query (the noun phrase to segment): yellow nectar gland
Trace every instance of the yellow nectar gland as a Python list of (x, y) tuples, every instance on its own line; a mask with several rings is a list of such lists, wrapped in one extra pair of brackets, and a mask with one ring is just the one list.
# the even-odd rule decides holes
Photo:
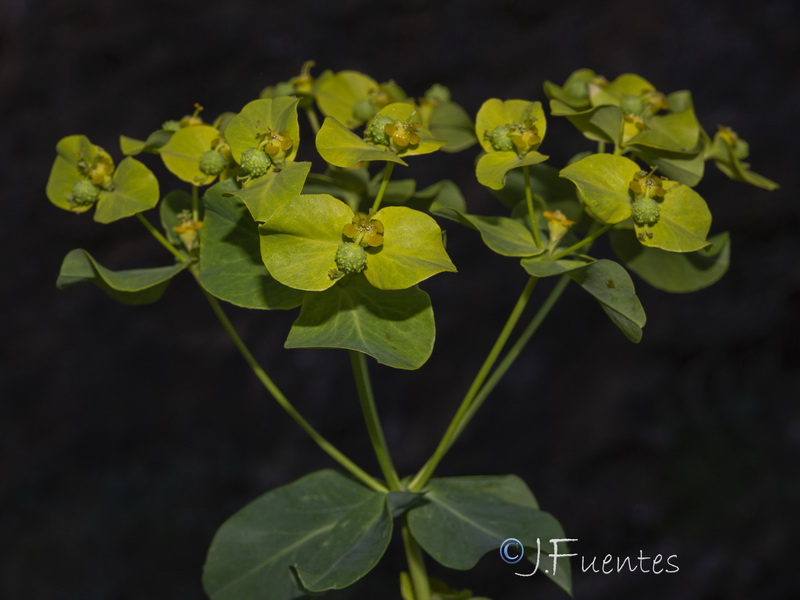
[(419, 144), (420, 138), (416, 131), (420, 123), (405, 123), (400, 121), (396, 121), (388, 124), (384, 127), (384, 131), (391, 139), (391, 143), (401, 150), (411, 146), (415, 146)]
[(280, 153), (285, 152), (292, 148), (293, 144), (292, 140), (287, 131), (276, 132), (268, 128), (265, 133), (261, 135), (261, 141), (259, 145), (270, 157), (274, 157)]
[(353, 217), (352, 222), (344, 226), (342, 231), (343, 235), (364, 247), (378, 247), (384, 244), (384, 226), (382, 222), (378, 220), (369, 218), (369, 216), (363, 213), (358, 213)]

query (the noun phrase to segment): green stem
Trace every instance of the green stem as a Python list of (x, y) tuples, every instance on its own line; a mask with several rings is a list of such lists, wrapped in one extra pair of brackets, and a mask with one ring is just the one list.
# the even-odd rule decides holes
[[(276, 401), (317, 444), (327, 454), (358, 479), (375, 491), (388, 492), (387, 488), (360, 468), (329, 442), (304, 419), (264, 371), (253, 356), (238, 334), (216, 298), (209, 293), (200, 285), (198, 280), (198, 285), (210, 304), (213, 311), (241, 354), (256, 376)], [(144, 216), (137, 212), (137, 217), (154, 237), (182, 263), (188, 259), (182, 254), (165, 238), (155, 228)], [(192, 271), (193, 275), (197, 281), (197, 274)]]
[(566, 256), (585, 246), (594, 242), (599, 237), (609, 230), (614, 224), (606, 224), (592, 233), (591, 233), (581, 240), (568, 248), (559, 252), (558, 252), (551, 256), (551, 260), (557, 260)]
[(606, 147), (606, 142), (601, 140), (599, 141), (598, 142), (597, 153), (605, 153)]
[(371, 441), (382, 472), (391, 490), (398, 491), (403, 488), (390, 456), (378, 414), (375, 402), (365, 355), (360, 352), (349, 350), (350, 358), (362, 410)]
[(434, 453), (410, 482), (409, 487), (410, 491), (420, 491), (433, 474), (441, 461), (456, 440), (462, 427), (461, 423), (468, 413), (472, 403), (482, 386), (503, 349), (529, 301), (537, 282), (538, 278), (530, 277), (527, 283), (493, 346), (467, 392)]
[(514, 362), (551, 310), (570, 281), (569, 275), (563, 275), (550, 293), (529, 324), (508, 352), (479, 393), (469, 408), (456, 434), (457, 437), (469, 423), (477, 411)]
[(199, 205), (198, 190), (198, 186), (192, 185), (192, 217), (195, 222), (199, 221)]
[(525, 184), (525, 195), (527, 207), (535, 244), (538, 248), (542, 246), (541, 238), (540, 235), (536, 220), (531, 187), (531, 180), (529, 166), (527, 165), (523, 167), (523, 172)]
[(424, 561), (424, 556), (419, 545), (412, 535), (407, 522), (407, 513), (402, 516), (402, 525), (401, 527), (406, 556), (414, 595), (414, 600), (430, 600), (430, 586)]
[(312, 129), (315, 135), (319, 132), (320, 128), (319, 120), (313, 107), (309, 106), (305, 109), (307, 118)]
[(372, 213), (377, 212), (380, 206), (391, 176), (395, 163), (391, 162), (387, 162), (387, 164), (383, 174), (383, 179), (377, 195), (370, 211)]
[(136, 215), (139, 220), (160, 244), (176, 257), (179, 262), (185, 262), (188, 258), (171, 244), (141, 213), (137, 213)]
[(360, 468), (329, 442), (304, 419), (264, 371), (253, 356), (238, 334), (217, 300), (217, 299), (205, 290), (201, 288), (215, 314), (239, 351), (256, 376), (276, 401), (321, 449), (353, 475), (373, 490), (387, 493), (388, 489)]

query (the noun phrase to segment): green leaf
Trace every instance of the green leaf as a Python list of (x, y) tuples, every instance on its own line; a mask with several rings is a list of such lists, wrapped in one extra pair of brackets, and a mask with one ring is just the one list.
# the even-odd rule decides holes
[(692, 108), (683, 111), (664, 115), (653, 116), (646, 119), (647, 128), (626, 141), (626, 145), (642, 146), (675, 152), (692, 153), (698, 144), (700, 133), (700, 127)]
[(151, 209), (159, 202), (159, 190), (158, 181), (150, 170), (142, 163), (131, 157), (127, 157), (119, 163), (112, 177), (112, 191), (101, 191), (94, 216), (94, 220), (100, 223), (109, 223)]
[(463, 108), (454, 102), (443, 102), (436, 105), (431, 113), (428, 124), (430, 131), (434, 138), (445, 142), (441, 149), (446, 152), (456, 152), (466, 149), (476, 143), (474, 124), (469, 116)]
[(531, 230), (514, 219), (500, 216), (483, 216), (466, 214), (454, 209), (443, 208), (436, 211), (437, 215), (457, 221), (479, 232), (483, 241), (489, 249), (503, 256), (521, 257), (538, 255), (545, 251), (545, 247), (539, 247), (535, 244)]
[(708, 247), (706, 239), (711, 223), (711, 214), (704, 200), (688, 186), (675, 182), (664, 181), (664, 187), (666, 194), (660, 205), (660, 217), (654, 225), (648, 226), (635, 225), (635, 230), (640, 243), (646, 246), (674, 252), (691, 252)]
[(165, 291), (170, 279), (175, 275), (189, 266), (189, 261), (166, 267), (115, 271), (103, 267), (86, 250), (76, 249), (67, 254), (62, 264), (56, 285), (60, 290), (85, 281), (90, 281), (112, 298), (122, 303), (134, 305), (147, 304), (157, 301)]
[(199, 167), (199, 160), (204, 153), (213, 149), (214, 142), (220, 138), (220, 132), (214, 127), (207, 125), (199, 125), (181, 128), (172, 135), (168, 143), (160, 149), (159, 153), (167, 169), (182, 181), (199, 186), (206, 185), (217, 177), (203, 173)]
[(630, 341), (637, 343), (643, 338), (641, 328), (645, 325), (646, 319), (644, 311), (635, 291), (633, 283), (626, 270), (620, 264), (607, 260), (599, 260), (584, 267), (569, 272), (570, 277), (588, 292), (597, 299), (604, 311)]
[(728, 270), (730, 254), (730, 242), (728, 233), (720, 234), (709, 239), (711, 246), (706, 249), (688, 253), (669, 252), (655, 248), (647, 248), (638, 243), (629, 231), (611, 230), (610, 241), (615, 252), (628, 268), (652, 286), (667, 292), (678, 293), (692, 292), (710, 286), (721, 278)]
[(702, 151), (690, 154), (643, 148), (634, 149), (634, 155), (647, 165), (658, 167), (657, 173), (668, 178), (693, 187), (699, 183), (704, 175), (705, 161)]
[(449, 180), (443, 180), (422, 190), (417, 191), (409, 202), (408, 206), (417, 210), (427, 211), (433, 214), (437, 215), (440, 211), (448, 209), (454, 209), (461, 212), (466, 212), (467, 208), (463, 195), (457, 185), (453, 182)]
[(267, 269), (275, 279), (287, 286), (308, 291), (322, 291), (332, 286), (335, 281), (328, 273), (337, 267), (335, 259), (339, 244), (344, 240), (342, 229), (353, 219), (353, 211), (345, 204), (329, 195), (301, 195), (277, 208), (268, 222), (261, 226), (261, 254)]
[(521, 157), (515, 151), (492, 151), (481, 156), (476, 166), (476, 175), (479, 182), (483, 185), (495, 190), (500, 189), (505, 186), (507, 173), (512, 170), (524, 166), (535, 165), (548, 159), (548, 156), (532, 151)]
[(437, 223), (425, 213), (404, 207), (390, 207), (381, 208), (372, 218), (381, 222), (384, 227), (384, 243), (380, 247), (367, 249), (367, 267), (364, 274), (369, 282), (377, 288), (385, 290), (395, 290), (408, 288), (438, 273), (445, 271), (455, 272), (456, 268), (445, 251), (442, 240), (442, 232)]
[(305, 590), (322, 591), (347, 587), (368, 573), (381, 558), (391, 537), (392, 521), (387, 509), (384, 494), (370, 490), (331, 470), (322, 470), (262, 495), (228, 519), (214, 537), (204, 566), (203, 587), (212, 600), (249, 600), (266, 597), (272, 600), (293, 600), (306, 595), (291, 573), (295, 568)]
[(245, 308), (270, 309), (290, 309), (301, 305), (304, 292), (280, 284), (269, 274), (261, 258), (258, 226), (253, 220), (246, 206), (237, 198), (226, 195), (237, 188), (230, 179), (213, 185), (204, 195), (205, 215), (201, 232), (201, 244), (199, 281), (206, 290), (217, 298)]
[(127, 156), (134, 156), (144, 151), (147, 146), (147, 142), (142, 140), (135, 139), (121, 134), (119, 139), (120, 143), (120, 149), (123, 154)]
[(631, 194), (629, 186), (635, 175), (640, 169), (636, 163), (624, 157), (605, 154), (593, 154), (567, 166), (560, 171), (560, 176), (570, 180), (575, 184), (579, 197), (590, 214), (603, 223), (619, 223), (631, 217)]
[(241, 163), (241, 155), (249, 149), (257, 146), (259, 142), (258, 135), (265, 133), (267, 129), (277, 132), (287, 132), (293, 144), (285, 156), (287, 162), (293, 161), (297, 153), (300, 140), (297, 112), (297, 98), (283, 96), (272, 99), (261, 99), (250, 102), (228, 123), (225, 132), (225, 137), (231, 149), (233, 158), (237, 163)]
[(539, 278), (564, 274), (577, 269), (582, 268), (595, 260), (589, 257), (574, 259), (560, 259), (555, 261), (551, 260), (549, 256), (539, 256), (537, 257), (525, 258), (521, 260), (522, 267), (531, 275)]
[(51, 203), (61, 209), (79, 213), (85, 212), (92, 208), (93, 204), (81, 205), (72, 205), (69, 200), (71, 197), (73, 185), (83, 177), (76, 165), (59, 155), (55, 158), (46, 187), (46, 194)]
[(375, 80), (361, 73), (353, 71), (342, 71), (326, 79), (317, 89), (316, 96), (319, 107), (324, 115), (332, 117), (349, 129), (352, 129), (364, 123), (364, 121), (355, 117), (352, 110), (359, 101), (368, 99), (371, 92), (377, 91), (379, 87)]
[(556, 116), (564, 116), (587, 138), (593, 141), (604, 142), (617, 146), (621, 144), (623, 125), (623, 113), (617, 106), (609, 105), (598, 106), (589, 110), (578, 111), (557, 100), (551, 100), (551, 115)]
[[(426, 552), (447, 568), (466, 570), (472, 568), (484, 554), (499, 547), (508, 538), (517, 538), (528, 548), (536, 548), (539, 538), (544, 564), (546, 555), (553, 552), (550, 539), (564, 539), (564, 532), (557, 520), (548, 513), (541, 511), (533, 495), (522, 480), (513, 475), (499, 476), (437, 478), (431, 480), (424, 491), (427, 502), (410, 510), (407, 516), (411, 533)], [(548, 575), (561, 587), (571, 594), (571, 580), (568, 559), (559, 559), (556, 576)]]
[(375, 145), (368, 142), (348, 129), (333, 117), (326, 117), (316, 137), (316, 144), (319, 154), (326, 162), (339, 167), (350, 167), (362, 161), (388, 161), (400, 164), (407, 165), (403, 160), (388, 147)]
[(344, 348), (359, 351), (372, 356), (381, 364), (400, 369), (418, 369), (426, 362), (432, 352), (435, 336), (435, 324), (429, 296), (417, 287), (401, 290), (380, 290), (370, 285), (361, 274), (355, 275), (323, 292), (306, 294), (299, 317), (294, 323), (285, 344), (285, 348)]
[(260, 177), (250, 180), (240, 189), (231, 189), (229, 193), (236, 196), (242, 200), (248, 208), (254, 220), (263, 222), (268, 220), (277, 208), (286, 202), (295, 198), (301, 193), (311, 167), (311, 162), (290, 162), (279, 170), (272, 170)]

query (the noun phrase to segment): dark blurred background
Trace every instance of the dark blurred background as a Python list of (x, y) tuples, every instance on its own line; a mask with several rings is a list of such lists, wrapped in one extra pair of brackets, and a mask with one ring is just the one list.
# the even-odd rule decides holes
[[(209, 117), (242, 107), (266, 85), (290, 78), (308, 58), (323, 68), (362, 70), (380, 81), (393, 78), (414, 96), (440, 81), (472, 115), (487, 97), (543, 99), (542, 81), (562, 82), (575, 68), (590, 67), (612, 78), (623, 72), (638, 72), (664, 91), (692, 89), (698, 116), (708, 132), (725, 123), (750, 142), (752, 168), (784, 185), (773, 194), (725, 179), (712, 165), (699, 189), (715, 213), (713, 232), (733, 232), (732, 268), (716, 286), (691, 295), (667, 295), (634, 278), (649, 319), (641, 345), (629, 344), (591, 299), (573, 286), (441, 468), (442, 475), (519, 473), (587, 556), (678, 555), (679, 574), (582, 575), (576, 563), (575, 597), (583, 600), (631, 598), (800, 598), (796, 571), (800, 494), (800, 322), (800, 241), (796, 192), (800, 35), (800, 4), (792, 0), (635, 2), (631, 1), (318, 1), (4, 0), (0, 20), (0, 162), (4, 179), (0, 223), (0, 449), (0, 597), (4, 599), (199, 599), (201, 567), (212, 536), (223, 520), (258, 495), (316, 469), (334, 466), (271, 401), (236, 352), (188, 276), (177, 278), (159, 304), (142, 307), (118, 306), (90, 284), (59, 292), (53, 285), (64, 254), (83, 246), (110, 268), (164, 265), (171, 259), (133, 219), (103, 227), (50, 206), (43, 191), (59, 138), (81, 132), (119, 157), (118, 134), (143, 138), (164, 120), (181, 117), (200, 101)], [(437, 346), (429, 363), (417, 373), (373, 367), (380, 409), (399, 470), (411, 474), (429, 455), (526, 279), (516, 260), (502, 259), (479, 246), (477, 235), (447, 223), (450, 252), (461, 272), (426, 281), (438, 317)], [(360, 417), (345, 353), (281, 350), (294, 314), (249, 312), (231, 307), (233, 321), (272, 375), (315, 425), (348, 453), (377, 471)], [(566, 597), (544, 578), (519, 579), (491, 552), (469, 573), (430, 567), (433, 574), (496, 600)], [(426, 184), (446, 176), (459, 182), (474, 213), (497, 210), (496, 201), (473, 178), (475, 151), (419, 158), (405, 172)], [(396, 574), (405, 564), (395, 545), (378, 568), (339, 598), (398, 597)], [(544, 149), (556, 166), (589, 145), (566, 123), (551, 118)], [(180, 186), (165, 176), (162, 192)], [(144, 158), (161, 175), (158, 157)]]

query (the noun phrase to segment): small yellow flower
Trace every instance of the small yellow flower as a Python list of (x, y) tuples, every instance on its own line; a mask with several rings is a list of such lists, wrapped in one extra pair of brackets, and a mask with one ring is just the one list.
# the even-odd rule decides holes
[(559, 242), (564, 236), (575, 222), (568, 219), (561, 210), (554, 211), (544, 211), (544, 215), (548, 222), (549, 238), (548, 250), (551, 254), (557, 246)]

